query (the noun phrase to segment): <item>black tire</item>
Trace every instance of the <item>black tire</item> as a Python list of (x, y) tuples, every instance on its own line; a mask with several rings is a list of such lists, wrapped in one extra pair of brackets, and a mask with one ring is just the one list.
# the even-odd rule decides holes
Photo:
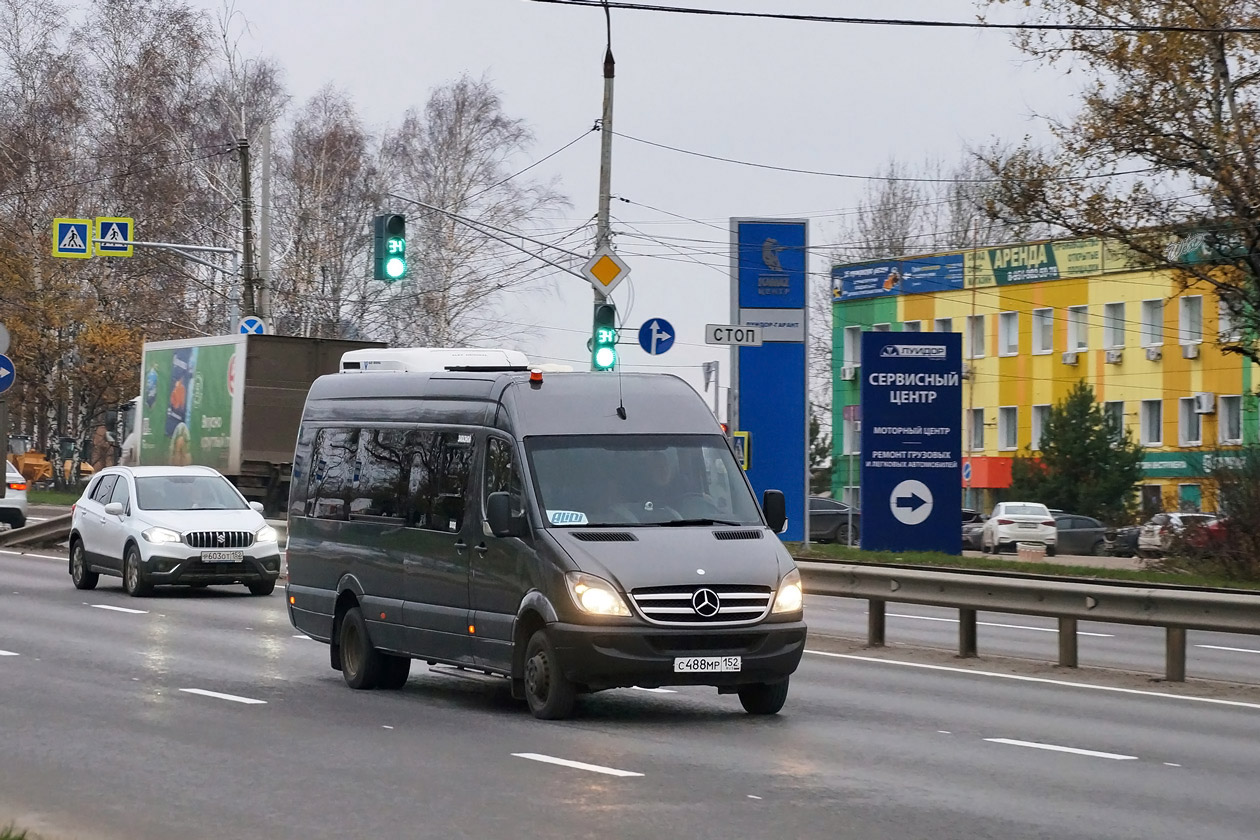
[(740, 687), (738, 691), (739, 700), (747, 713), (755, 715), (773, 715), (778, 713), (786, 702), (790, 682), (786, 679), (780, 682), (769, 684), (757, 684)]
[(557, 655), (545, 629), (540, 629), (533, 634), (527, 644), (524, 669), (524, 685), (527, 702), (531, 712), (536, 718), (544, 720), (558, 720), (570, 717), (576, 703), (577, 686), (563, 674)]
[(1091, 548), (1091, 556), (1101, 556), (1105, 554), (1105, 542), (1102, 540), (1097, 540)]
[(134, 545), (129, 545), (125, 551), (123, 567), (123, 586), (125, 591), (133, 597), (144, 597), (152, 593), (152, 585), (148, 582), (140, 561), (139, 549)]
[(1057, 546), (1051, 546), (1047, 545), (1045, 548), (1045, 556), (1050, 557), (1056, 556), (1057, 550)]
[(401, 689), (407, 682), (412, 661), (410, 657), (387, 654), (382, 654), (383, 664), (378, 681), (378, 687), (382, 689), (393, 690)]
[(382, 654), (373, 647), (365, 621), (359, 608), (353, 606), (342, 619), (340, 631), (339, 646), (343, 676), (348, 686), (357, 690), (369, 690), (378, 686), (384, 663)]
[(70, 572), (75, 588), (81, 590), (93, 590), (99, 582), (99, 574), (88, 569), (85, 553), (81, 540), (76, 539), (71, 543), (70, 552)]
[(276, 580), (267, 580), (248, 583), (247, 587), (252, 596), (268, 596), (272, 594), (275, 588)]

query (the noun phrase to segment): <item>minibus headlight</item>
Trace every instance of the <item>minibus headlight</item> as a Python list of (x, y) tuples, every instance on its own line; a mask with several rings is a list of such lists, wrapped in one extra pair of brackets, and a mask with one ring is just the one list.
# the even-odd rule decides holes
[(142, 532), (142, 536), (148, 541), (152, 543), (177, 543), (181, 542), (181, 535), (173, 530), (161, 527), (152, 527)]
[(570, 573), (567, 577), (570, 592), (577, 606), (584, 612), (594, 615), (617, 616), (629, 616), (630, 612), (623, 599), (611, 584), (597, 577), (581, 573)]
[(778, 589), (772, 611), (774, 613), (791, 613), (801, 611), (803, 604), (803, 594), (799, 570), (793, 569), (782, 580)]

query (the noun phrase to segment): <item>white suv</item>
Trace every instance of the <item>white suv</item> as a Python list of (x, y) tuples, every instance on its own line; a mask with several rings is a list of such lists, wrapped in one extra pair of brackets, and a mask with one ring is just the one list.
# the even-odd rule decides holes
[(125, 591), (134, 596), (147, 595), (156, 584), (198, 585), (243, 583), (256, 595), (271, 595), (280, 572), (280, 556), (276, 531), (262, 518), (260, 504), (248, 502), (226, 478), (210, 467), (110, 467), (96, 474), (72, 509), (69, 570), (76, 588), (93, 589), (101, 574), (122, 576)]
[(1057, 529), (1056, 522), (1047, 507), (1041, 503), (1023, 502), (1003, 502), (996, 505), (984, 526), (980, 539), (982, 552), (998, 553), (1008, 546), (1013, 548), (1020, 542), (1037, 543), (1043, 545), (1047, 556), (1054, 556), (1057, 548)]
[(6, 485), (4, 498), (0, 498), (0, 523), (6, 523), (13, 528), (20, 528), (26, 524), (27, 514), (27, 484), (25, 479), (17, 469), (7, 459), (4, 463), (6, 468)]

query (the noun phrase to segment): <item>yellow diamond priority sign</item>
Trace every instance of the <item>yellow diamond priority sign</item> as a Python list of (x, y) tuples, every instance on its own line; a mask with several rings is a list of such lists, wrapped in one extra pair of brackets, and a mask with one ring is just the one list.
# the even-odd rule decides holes
[(586, 264), (584, 268), (584, 273), (596, 291), (605, 296), (611, 293), (616, 286), (630, 273), (630, 267), (613, 252), (611, 248), (605, 246), (599, 249)]

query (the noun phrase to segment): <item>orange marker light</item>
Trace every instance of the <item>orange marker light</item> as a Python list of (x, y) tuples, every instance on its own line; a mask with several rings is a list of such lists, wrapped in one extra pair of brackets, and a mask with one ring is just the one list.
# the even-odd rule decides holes
[(541, 383), (543, 380), (543, 374), (541, 369), (536, 368), (531, 370), (529, 382), (534, 383)]
[(381, 620), (385, 620), (386, 618), (386, 613), (381, 611), (380, 616)]
[(468, 629), (469, 634), (475, 634), (475, 627), (474, 625), (470, 625), (469, 624)]
[(289, 599), (289, 603), (292, 605), (296, 604), (295, 603), (295, 596), (290, 596)]

